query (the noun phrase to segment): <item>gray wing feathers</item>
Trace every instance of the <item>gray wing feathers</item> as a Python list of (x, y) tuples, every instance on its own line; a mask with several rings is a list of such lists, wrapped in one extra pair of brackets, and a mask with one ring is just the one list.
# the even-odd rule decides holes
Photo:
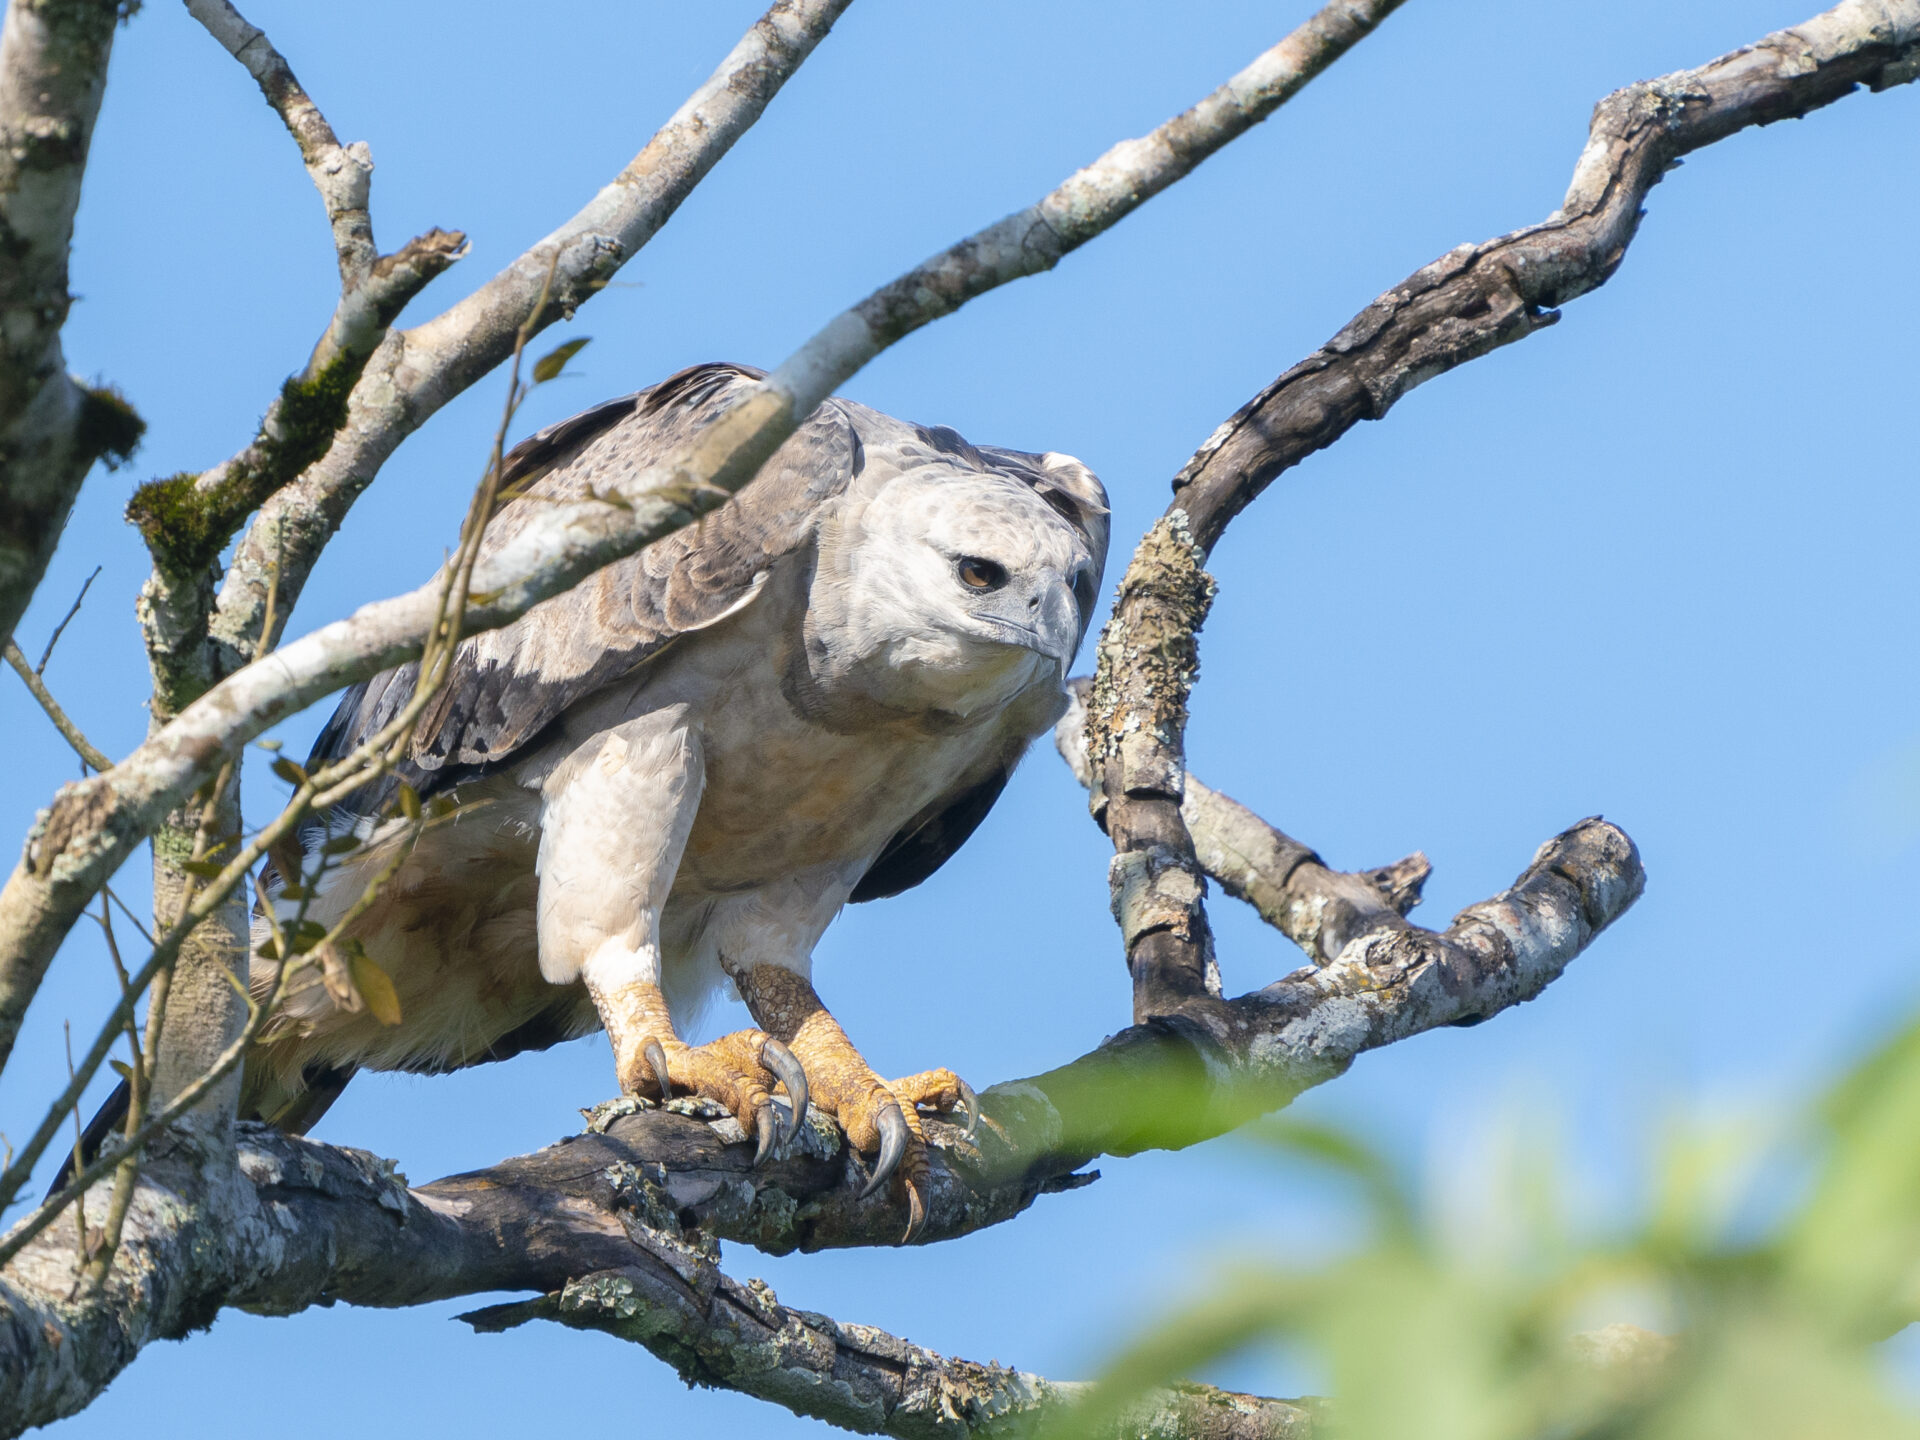
[[(512, 625), (467, 639), (457, 652), (447, 682), (425, 710), (415, 730), (410, 766), (431, 789), (479, 766), (494, 766), (530, 742), (575, 702), (631, 672), (678, 636), (716, 623), (751, 602), (773, 561), (807, 541), (818, 506), (850, 481), (858, 446), (843, 408), (829, 402), (784, 444), (752, 484), (719, 511), (537, 606)], [(583, 413), (535, 435), (509, 455), (503, 477), (512, 498), (487, 528), (486, 549), (504, 543), (541, 507), (615, 491), (682, 447), (761, 372), (732, 365), (707, 365), (683, 372), (647, 390)], [(343, 753), (404, 706), (418, 678), (411, 663), (349, 692), (315, 750), (320, 758)]]

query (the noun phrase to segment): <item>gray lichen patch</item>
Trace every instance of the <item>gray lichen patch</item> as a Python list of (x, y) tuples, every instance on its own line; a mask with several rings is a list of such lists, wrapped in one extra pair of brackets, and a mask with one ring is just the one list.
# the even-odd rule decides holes
[(1097, 769), (1113, 758), (1121, 758), (1125, 788), (1179, 793), (1179, 758), (1187, 715), (1187, 700), (1199, 669), (1196, 634), (1204, 623), (1216, 593), (1216, 582), (1204, 568), (1205, 554), (1192, 535), (1185, 512), (1175, 508), (1144, 535), (1121, 586), (1118, 604), (1100, 639), (1098, 668), (1088, 708), (1087, 731), (1088, 756)]

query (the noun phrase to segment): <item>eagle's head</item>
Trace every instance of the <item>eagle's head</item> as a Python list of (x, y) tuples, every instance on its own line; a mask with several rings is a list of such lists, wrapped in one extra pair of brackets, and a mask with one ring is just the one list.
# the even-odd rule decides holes
[(973, 716), (996, 709), (1038, 682), (1057, 688), (1064, 679), (1093, 616), (1106, 558), (1108, 518), (1104, 488), (1088, 468), (1072, 457), (973, 447), (949, 430), (918, 431), (927, 444), (903, 451), (904, 463), (822, 540), (814, 589), (815, 621), (810, 639), (837, 653), (842, 674), (887, 703)]

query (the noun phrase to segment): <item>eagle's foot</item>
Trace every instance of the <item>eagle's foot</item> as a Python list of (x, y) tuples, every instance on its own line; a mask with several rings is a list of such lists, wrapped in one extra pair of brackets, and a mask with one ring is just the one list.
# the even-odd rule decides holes
[[(715, 1101), (732, 1113), (748, 1137), (757, 1139), (756, 1165), (793, 1138), (804, 1119), (809, 1098), (809, 1085), (803, 1068), (784, 1044), (758, 1030), (741, 1030), (698, 1046), (687, 1045), (670, 1031), (664, 1036), (650, 1032), (619, 1054), (618, 1074), (623, 1092), (663, 1101), (681, 1094), (695, 1094)], [(783, 1127), (774, 1098), (776, 1088), (784, 1090), (789, 1112)]]
[(853, 1150), (875, 1157), (860, 1196), (872, 1195), (893, 1180), (905, 1191), (910, 1219), (902, 1241), (910, 1239), (925, 1221), (931, 1174), (921, 1109), (944, 1115), (963, 1109), (968, 1137), (973, 1135), (978, 1109), (973, 1090), (949, 1069), (932, 1069), (890, 1083), (875, 1073), (819, 999), (808, 978), (784, 966), (760, 965), (732, 975), (757, 1022), (785, 1039), (805, 1073), (814, 1106), (834, 1117)]

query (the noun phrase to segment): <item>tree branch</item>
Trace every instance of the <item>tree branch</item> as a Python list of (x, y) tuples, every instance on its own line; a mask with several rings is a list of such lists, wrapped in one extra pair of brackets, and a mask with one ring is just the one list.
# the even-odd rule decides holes
[[(1337, 1), (1195, 108), (1140, 140), (1121, 144), (1027, 210), (936, 256), (833, 320), (786, 363), (707, 426), (690, 450), (628, 481), (617, 496), (546, 510), (478, 566), (462, 628), (469, 634), (510, 623), (535, 604), (725, 503), (828, 395), (884, 345), (998, 284), (1050, 266), (1042, 233), (1079, 243), (1118, 220), (1275, 108), (1400, 0)], [(0, 895), (0, 1064), (4, 1063), (24, 1009), (62, 937), (120, 862), (208, 772), (270, 725), (335, 689), (417, 656), (431, 625), (437, 581), (408, 595), (375, 604), (275, 651), (267, 661), (241, 669), (197, 700), (106, 776), (63, 790), (29, 835), (25, 855)], [(581, 294), (583, 260), (558, 240), (545, 251), (545, 275), (555, 294)], [(446, 341), (446, 356), (469, 356), (511, 297), (503, 296)], [(257, 522), (235, 560), (234, 577), (251, 567), (249, 544), (267, 534)], [(476, 296), (402, 340), (444, 328)], [(444, 381), (463, 373), (451, 359), (439, 372)], [(333, 448), (352, 439), (352, 421)]]
[(127, 518), (140, 529), (154, 560), (154, 571), (142, 590), (138, 609), (154, 681), (153, 715), (162, 723), (251, 655), (242, 656), (209, 643), (209, 628), (216, 600), (214, 562), (250, 513), (326, 454), (346, 417), (348, 398), (391, 323), (423, 287), (467, 252), (463, 234), (433, 229), (384, 258), (375, 247), (369, 209), (372, 159), (364, 142), (342, 146), (328, 122), (269, 39), (224, 0), (187, 0), (187, 8), (247, 69), (293, 135), (329, 216), (341, 277), (341, 294), (334, 313), (302, 372), (285, 382), (246, 449), (204, 473), (185, 472), (141, 485), (128, 503)]
[[(688, 195), (748, 129), (825, 36), (852, 0), (777, 0), (630, 163), (578, 213), (529, 249), (472, 295), (417, 328), (388, 336), (347, 403), (344, 425), (332, 448), (266, 504), (237, 549), (220, 592), (211, 632), (231, 672), (250, 655), (265, 620), (268, 576), (278, 565), (279, 626), (283, 628), (322, 550), (392, 451), (437, 410), (507, 358), (522, 325), (532, 318), (534, 332), (571, 315), (654, 237)], [(551, 277), (549, 302), (533, 313)]]
[(364, 142), (341, 145), (328, 121), (297, 80), (289, 65), (263, 32), (248, 22), (225, 0), (185, 0), (187, 11), (246, 68), (297, 143), (306, 169), (325, 205), (333, 235), (343, 289), (350, 289), (373, 265), (377, 257), (368, 204), (373, 162)]
[[(588, 1132), (536, 1153), (409, 1191), (386, 1161), (245, 1125), (239, 1179), (205, 1195), (206, 1171), (186, 1156), (157, 1154), (139, 1179), (116, 1264), (100, 1297), (74, 1302), (72, 1245), (46, 1231), (17, 1255), (0, 1286), (0, 1434), (80, 1409), (148, 1343), (204, 1324), (223, 1303), (278, 1314), (333, 1301), (392, 1307), (505, 1289), (558, 1296), (491, 1322), (543, 1315), (636, 1338), (706, 1383), (731, 1385), (839, 1423), (901, 1436), (1008, 1428), (1076, 1392), (994, 1367), (938, 1359), (883, 1334), (791, 1310), (720, 1275), (709, 1240), (735, 1240), (771, 1252), (901, 1243), (907, 1202), (861, 1195), (868, 1164), (816, 1110), (793, 1144), (763, 1167), (734, 1119), (701, 1120), (702, 1102), (681, 1100), (661, 1109), (630, 1098), (604, 1106)], [(1358, 1053), (1437, 1026), (1481, 1019), (1537, 993), (1638, 895), (1643, 879), (1631, 842), (1615, 828), (1592, 820), (1549, 842), (1510, 890), (1465, 912), (1443, 936), (1414, 930), (1353, 941), (1337, 961), (1229, 1002), (1238, 1024), (1224, 1043), (1177, 1019), (1131, 1028), (1066, 1067), (985, 1090), (979, 1145), (932, 1117), (927, 1214), (913, 1244), (953, 1238), (1017, 1216), (1038, 1196), (1089, 1183), (1079, 1169), (1096, 1156), (1194, 1144), (1341, 1072)], [(1297, 1407), (1226, 1396), (1219, 1404), (1251, 1427), (1225, 1434), (1299, 1434)], [(1154, 1405), (1213, 1404), (1209, 1396), (1168, 1394)]]
[[(1317, 965), (1330, 964), (1349, 943), (1379, 930), (1406, 929), (1403, 917), (1418, 904), (1433, 866), (1421, 852), (1369, 872), (1332, 871), (1311, 848), (1278, 830), (1238, 802), (1186, 774), (1180, 810), (1203, 871), (1229, 894), (1253, 906), (1263, 919), (1304, 950)], [(1070, 705), (1054, 730), (1055, 746), (1083, 787), (1089, 789), (1097, 822), (1104, 819), (1105, 799), (1089, 768), (1085, 736), (1086, 703), (1093, 682), (1082, 676), (1068, 683)]]
[(112, 761), (89, 742), (84, 734), (55, 700), (38, 671), (30, 666), (14, 641), (10, 639), (4, 643), (4, 658), (20, 677), (55, 727), (84, 763), (98, 772), (112, 767)]
[(1096, 807), (1115, 844), (1112, 881), (1135, 989), (1135, 1019), (1176, 1012), (1222, 1026), (1199, 856), (1183, 819), (1185, 700), (1198, 664), (1193, 638), (1212, 600), (1212, 581), (1202, 567), (1230, 520), (1282, 472), (1363, 420), (1382, 418), (1396, 400), (1422, 382), (1558, 320), (1554, 308), (1604, 283), (1621, 264), (1648, 193), (1680, 156), (1748, 127), (1806, 114), (1868, 84), (1877, 91), (1920, 74), (1920, 0), (1849, 0), (1818, 16), (1699, 67), (1627, 87), (1600, 102), (1565, 201), (1547, 221), (1482, 244), (1461, 246), (1380, 296), (1324, 347), (1283, 374), (1218, 429), (1174, 479), (1174, 502), (1139, 547), (1103, 639), (1087, 729), (1090, 758), (1100, 776), (1104, 807)]
[(12, 635), (49, 563), (84, 476), (96, 459), (122, 460), (135, 449), (144, 426), (128, 404), (110, 390), (89, 388), (68, 375), (59, 336), (70, 305), (68, 264), (73, 222), (116, 27), (124, 15), (119, 0), (76, 0), (58, 5), (9, 4), (0, 23), (0, 245), (7, 259), (0, 269), (0, 638)]

